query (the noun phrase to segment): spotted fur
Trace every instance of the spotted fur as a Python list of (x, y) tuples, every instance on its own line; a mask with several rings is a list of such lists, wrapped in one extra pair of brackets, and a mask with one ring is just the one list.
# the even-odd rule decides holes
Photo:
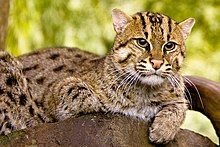
[(173, 139), (183, 121), (187, 105), (187, 101), (184, 96), (184, 86), (182, 77), (179, 73), (186, 51), (185, 42), (194, 24), (194, 19), (191, 18), (179, 23), (164, 15), (159, 13), (144, 12), (138, 13), (132, 16), (126, 14), (120, 10), (114, 9), (112, 13), (113, 23), (116, 34), (115, 40), (111, 51), (104, 57), (99, 57), (93, 54), (70, 48), (55, 48), (45, 49), (19, 57), (16, 59), (3, 52), (0, 53), (0, 80), (1, 84), (0, 89), (0, 133), (3, 135), (12, 131), (34, 126), (42, 123), (62, 120), (82, 114), (95, 112), (118, 113), (128, 116), (151, 122), (150, 132), (149, 137), (150, 141), (157, 143), (166, 143)]

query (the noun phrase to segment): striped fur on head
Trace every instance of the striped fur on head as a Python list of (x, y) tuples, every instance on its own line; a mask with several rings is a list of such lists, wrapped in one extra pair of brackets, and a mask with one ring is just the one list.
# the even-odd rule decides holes
[(157, 85), (162, 83), (166, 77), (179, 71), (180, 68), (184, 59), (186, 50), (185, 46), (185, 42), (195, 22), (194, 18), (190, 18), (180, 23), (178, 23), (167, 16), (159, 13), (145, 12), (137, 13), (132, 16), (130, 16), (118, 9), (114, 9), (112, 13), (113, 23), (116, 34), (115, 40), (111, 54), (112, 59), (114, 63), (115, 68), (127, 72), (135, 73), (135, 77), (137, 75), (140, 81), (146, 84), (153, 85)]

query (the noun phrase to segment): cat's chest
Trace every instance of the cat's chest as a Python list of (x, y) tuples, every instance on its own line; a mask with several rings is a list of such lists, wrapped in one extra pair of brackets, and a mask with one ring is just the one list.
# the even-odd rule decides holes
[(155, 101), (150, 100), (151, 94), (150, 95), (144, 94), (146, 95), (133, 95), (133, 97), (132, 94), (129, 96), (123, 96), (121, 97), (119, 96), (112, 101), (110, 105), (110, 108), (112, 112), (116, 113), (120, 113), (125, 115), (128, 116), (139, 118), (147, 121), (151, 119), (160, 111), (161, 107), (160, 102), (159, 103), (156, 99)]
[(125, 114), (127, 116), (135, 117), (148, 121), (151, 119), (159, 112), (160, 108), (159, 106), (148, 106), (142, 107), (138, 106), (140, 107), (132, 107), (125, 109), (123, 109), (121, 113)]
[[(96, 91), (97, 87), (92, 90), (96, 92), (97, 92), (96, 97), (100, 98), (99, 99), (103, 104), (104, 105), (103, 110), (104, 111), (123, 114), (127, 116), (136, 117), (147, 121), (154, 117), (161, 109), (163, 105), (167, 102), (169, 102), (173, 100), (171, 99), (176, 99), (175, 92), (169, 90), (173, 88), (168, 84), (170, 83), (163, 82), (165, 83), (161, 86), (155, 87), (153, 88), (149, 86), (136, 85), (135, 87), (121, 88), (122, 87), (116, 85), (115, 87), (113, 86), (110, 88), (100, 88), (99, 93)], [(113, 84), (109, 84), (107, 85), (111, 85)]]

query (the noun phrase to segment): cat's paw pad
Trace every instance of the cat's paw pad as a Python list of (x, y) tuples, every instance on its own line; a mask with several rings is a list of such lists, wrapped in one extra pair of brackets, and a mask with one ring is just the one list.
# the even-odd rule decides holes
[(175, 133), (176, 132), (172, 132), (168, 129), (170, 128), (165, 128), (160, 125), (161, 126), (155, 127), (151, 127), (149, 130), (149, 138), (150, 142), (158, 144), (166, 144), (172, 140), (174, 139)]

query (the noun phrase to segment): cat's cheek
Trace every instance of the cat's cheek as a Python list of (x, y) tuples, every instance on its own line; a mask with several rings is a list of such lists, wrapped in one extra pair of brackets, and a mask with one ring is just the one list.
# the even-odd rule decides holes
[(179, 65), (177, 66), (181, 66), (183, 62), (184, 58), (180, 53), (177, 57), (177, 58)]
[(182, 55), (180, 54), (176, 56), (172, 61), (173, 65), (176, 69), (180, 69), (180, 68), (182, 65), (184, 59)]
[(165, 59), (169, 64), (171, 60), (171, 57), (169, 56), (165, 56)]
[(127, 62), (130, 58), (131, 56), (131, 52), (127, 49), (123, 49), (125, 48), (118, 50), (116, 54), (115, 55), (115, 59), (117, 63), (122, 63)]

